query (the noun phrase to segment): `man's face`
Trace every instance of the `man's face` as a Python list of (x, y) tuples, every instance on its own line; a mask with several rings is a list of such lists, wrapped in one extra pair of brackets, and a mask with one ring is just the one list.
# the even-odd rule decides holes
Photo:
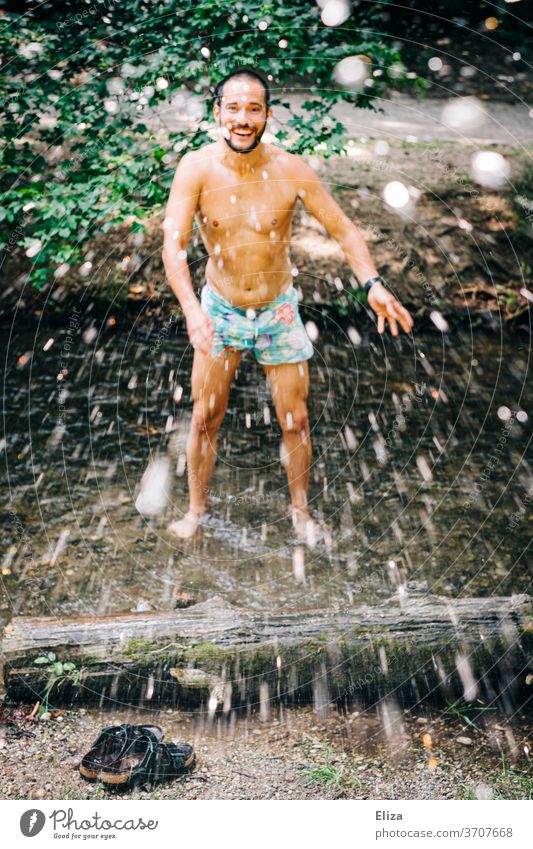
[(259, 81), (246, 77), (235, 77), (225, 83), (220, 105), (215, 104), (214, 113), (217, 118), (227, 144), (237, 153), (247, 153), (254, 149), (259, 143), (265, 129), (267, 120), (271, 115), (271, 108), (267, 112), (265, 100), (265, 90)]

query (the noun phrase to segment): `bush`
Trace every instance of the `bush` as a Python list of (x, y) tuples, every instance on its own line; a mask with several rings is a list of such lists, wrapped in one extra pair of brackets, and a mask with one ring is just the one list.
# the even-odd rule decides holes
[[(144, 230), (146, 218), (161, 210), (166, 201), (177, 158), (186, 150), (210, 141), (211, 89), (221, 77), (237, 65), (258, 66), (272, 76), (273, 104), (284, 102), (283, 90), (304, 90), (303, 113), (293, 115), (276, 139), (292, 151), (328, 156), (343, 150), (344, 125), (330, 117), (331, 105), (342, 99), (367, 109), (392, 81), (406, 78), (398, 53), (375, 27), (379, 8), (363, 3), (339, 26), (323, 26), (320, 7), (308, 0), (264, 3), (243, 1), (220, 6), (215, 0), (143, 2), (139, 0), (91, 0), (58, 4), (36, 4), (29, 15), (3, 14), (0, 42), (4, 75), (0, 94), (4, 111), (1, 181), (4, 202), (0, 217), (4, 254), (24, 250), (32, 263), (29, 279), (39, 287), (84, 261), (84, 242), (126, 220), (133, 230)], [(194, 130), (159, 135), (145, 125), (146, 112), (182, 89), (200, 100)], [(370, 84), (356, 92), (340, 89), (331, 76), (340, 59), (361, 53), (372, 72)]]

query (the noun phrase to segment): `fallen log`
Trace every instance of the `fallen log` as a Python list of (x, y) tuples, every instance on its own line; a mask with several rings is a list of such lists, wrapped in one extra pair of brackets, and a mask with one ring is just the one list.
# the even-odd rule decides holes
[(458, 698), (488, 702), (498, 699), (511, 710), (525, 703), (532, 688), (528, 685), (533, 637), (533, 606), (531, 596), (519, 595), (508, 598), (447, 598), (425, 595), (372, 606), (333, 609), (255, 611), (237, 608), (217, 597), (181, 610), (72, 618), (16, 618), (4, 628), (3, 649), (5, 691), (9, 701), (35, 701), (54, 681), (54, 663), (44, 668), (35, 664), (36, 658), (53, 651), (57, 662), (73, 662), (80, 678), (69, 672), (56, 682), (49, 699), (55, 704), (91, 702), (119, 706), (208, 705), (211, 709), (276, 700), (292, 703), (313, 702), (320, 708), (332, 702), (365, 703), (392, 696), (405, 705), (427, 700), (437, 703)]

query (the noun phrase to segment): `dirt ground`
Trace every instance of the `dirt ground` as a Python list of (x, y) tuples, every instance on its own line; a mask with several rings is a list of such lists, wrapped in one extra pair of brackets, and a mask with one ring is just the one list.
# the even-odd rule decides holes
[[(487, 711), (471, 727), (464, 719), (436, 709), (390, 710), (387, 718), (371, 709), (341, 715), (333, 708), (327, 718), (320, 717), (310, 708), (287, 709), (274, 706), (269, 720), (261, 723), (257, 716), (223, 717), (214, 721), (199, 713), (193, 715), (170, 709), (160, 712), (104, 712), (92, 710), (67, 711), (48, 721), (27, 719), (32, 708), (0, 709), (0, 799), (16, 799), (198, 799), (533, 799), (533, 775), (531, 756), (533, 722), (517, 713), (510, 720)], [(189, 742), (195, 745), (197, 764), (191, 773), (167, 783), (142, 788), (108, 789), (101, 783), (82, 780), (78, 770), (79, 761), (104, 726), (126, 722), (153, 722), (163, 726), (166, 741)]]

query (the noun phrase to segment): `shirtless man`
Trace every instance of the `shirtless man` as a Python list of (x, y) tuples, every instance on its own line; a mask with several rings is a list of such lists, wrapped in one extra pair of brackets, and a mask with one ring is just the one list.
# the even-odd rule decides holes
[[(398, 325), (408, 333), (414, 324), (411, 316), (382, 283), (362, 235), (323, 186), (312, 169), (301, 157), (260, 141), (271, 113), (268, 85), (260, 74), (238, 70), (220, 82), (215, 92), (214, 114), (221, 131), (221, 139), (182, 156), (173, 180), (165, 216), (163, 260), (168, 281), (183, 310), (194, 355), (192, 371), (193, 410), (187, 445), (189, 508), (184, 517), (168, 527), (178, 538), (192, 537), (206, 508), (207, 495), (216, 455), (217, 433), (227, 409), (230, 387), (243, 350), (251, 349), (266, 373), (282, 435), (282, 458), (288, 480), (294, 529), (302, 540), (314, 538), (317, 528), (308, 511), (307, 498), (311, 445), (306, 401), (309, 383), (307, 360), (312, 356), (312, 346), (300, 319), (289, 253), (292, 217), (298, 199), (340, 245), (360, 284), (368, 290), (368, 303), (378, 316), (378, 331), (383, 334), (387, 320), (393, 335), (398, 335)], [(186, 251), (196, 217), (208, 258), (200, 303), (191, 284)]]

